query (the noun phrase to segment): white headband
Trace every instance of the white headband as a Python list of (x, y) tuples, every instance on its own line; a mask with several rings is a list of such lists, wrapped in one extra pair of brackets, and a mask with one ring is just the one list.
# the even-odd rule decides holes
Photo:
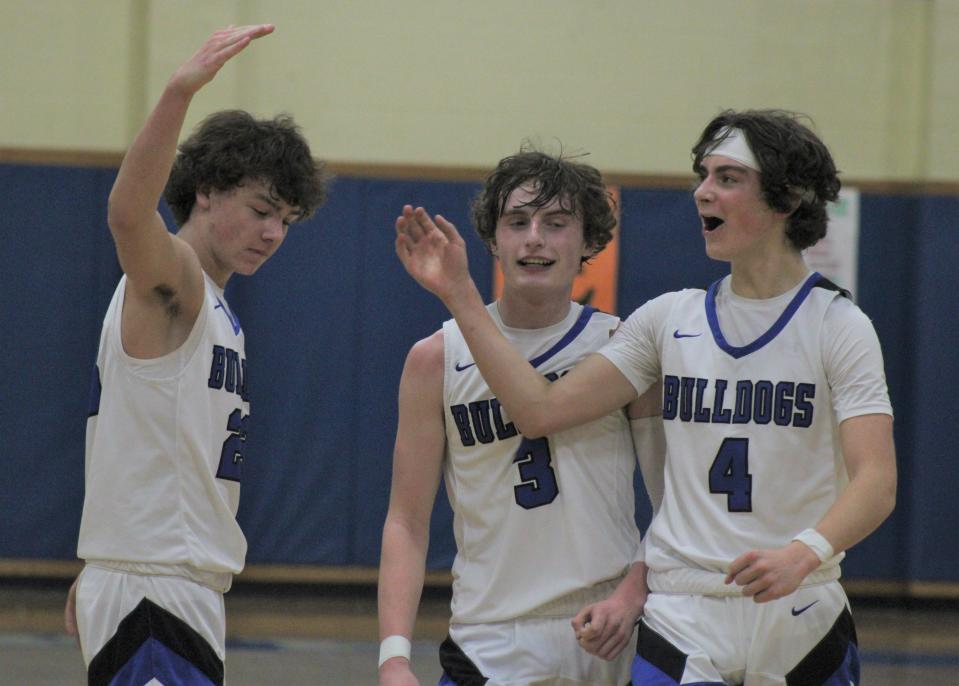
[(705, 156), (714, 155), (720, 155), (733, 159), (758, 172), (762, 171), (759, 163), (748, 144), (745, 134), (737, 128), (724, 127), (718, 131), (716, 136), (713, 140), (715, 146), (707, 152)]

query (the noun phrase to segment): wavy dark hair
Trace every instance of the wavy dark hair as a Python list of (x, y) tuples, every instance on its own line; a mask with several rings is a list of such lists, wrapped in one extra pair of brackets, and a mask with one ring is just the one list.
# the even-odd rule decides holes
[(774, 210), (789, 214), (786, 232), (787, 237), (797, 249), (802, 250), (813, 245), (826, 235), (828, 217), (825, 203), (837, 200), (841, 185), (835, 165), (828, 149), (815, 133), (799, 120), (809, 118), (802, 114), (781, 110), (747, 110), (739, 112), (727, 109), (711, 120), (692, 149), (693, 170), (702, 176), (702, 161), (718, 144), (717, 136), (725, 127), (741, 129), (761, 167), (760, 182), (764, 201)]
[(190, 217), (198, 191), (228, 191), (242, 184), (246, 178), (258, 180), (268, 185), (270, 192), (299, 211), (298, 221), (307, 218), (326, 201), (328, 176), (324, 163), (312, 157), (308, 143), (290, 115), (282, 114), (270, 119), (259, 120), (243, 110), (225, 110), (211, 114), (200, 123), (189, 138), (180, 144), (164, 193), (177, 225), (182, 226)]
[(584, 241), (592, 256), (601, 251), (611, 239), (616, 220), (612, 198), (599, 171), (592, 166), (573, 161), (561, 153), (555, 156), (524, 146), (519, 153), (502, 159), (486, 179), (484, 186), (471, 204), (471, 214), (475, 230), (490, 250), (495, 241), (496, 225), (504, 210), (510, 194), (519, 187), (529, 184), (535, 187), (538, 195), (527, 204), (540, 209), (557, 198), (563, 210), (582, 218)]

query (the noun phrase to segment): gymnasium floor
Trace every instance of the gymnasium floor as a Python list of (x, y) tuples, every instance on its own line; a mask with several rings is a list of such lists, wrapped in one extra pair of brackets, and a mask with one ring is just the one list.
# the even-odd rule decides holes
[[(226, 597), (231, 638), (228, 642), (227, 683), (231, 686), (363, 686), (376, 684), (377, 633), (375, 589), (365, 586), (270, 586), (255, 584), (235, 587)], [(956, 686), (959, 682), (959, 604), (929, 601), (905, 603), (852, 598), (863, 660), (863, 686)], [(78, 647), (60, 629), (67, 582), (24, 583), (0, 580), (0, 686), (34, 686), (84, 684), (84, 676)], [(433, 686), (440, 675), (435, 652), (444, 635), (448, 612), (448, 590), (427, 588), (422, 605), (413, 652), (413, 664), (422, 686)]]

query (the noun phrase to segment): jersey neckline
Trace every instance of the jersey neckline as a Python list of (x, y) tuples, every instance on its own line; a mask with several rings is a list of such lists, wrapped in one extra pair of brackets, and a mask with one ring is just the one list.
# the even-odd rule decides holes
[(821, 277), (820, 272), (813, 272), (806, 279), (780, 315), (770, 328), (753, 341), (743, 346), (734, 346), (728, 343), (721, 329), (716, 308), (716, 295), (719, 287), (725, 277), (716, 280), (709, 287), (706, 294), (705, 305), (707, 320), (713, 337), (718, 347), (734, 358), (738, 359), (762, 348), (774, 339), (788, 323)]

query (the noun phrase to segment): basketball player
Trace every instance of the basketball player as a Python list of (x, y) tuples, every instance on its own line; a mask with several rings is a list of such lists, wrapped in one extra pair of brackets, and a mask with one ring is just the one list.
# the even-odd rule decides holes
[[(399, 413), (389, 511), (384, 526), (379, 584), (380, 685), (419, 684), (410, 667), (410, 640), (423, 584), (431, 512), (442, 472), (453, 511), (457, 553), (453, 566), (452, 616), (449, 635), (440, 648), (441, 685), (597, 684), (623, 686), (628, 680), (632, 651), (626, 651), (646, 595), (644, 564), (632, 565), (639, 537), (634, 520), (633, 470), (635, 457), (625, 405), (610, 409), (585, 425), (529, 439), (511, 422), (476, 367), (457, 324), (447, 320), (439, 331), (415, 344), (407, 357), (399, 389)], [(503, 268), (504, 284), (501, 298), (483, 309), (535, 376), (555, 381), (588, 354), (606, 344), (619, 319), (571, 301), (573, 282), (583, 263), (604, 248), (616, 222), (599, 172), (590, 166), (526, 149), (499, 162), (471, 207), (477, 232)], [(661, 433), (657, 394), (629, 409), (642, 440), (654, 442)], [(596, 630), (593, 647), (603, 660), (581, 650), (569, 622), (585, 604)], [(397, 221), (399, 227), (416, 220), (409, 205)]]
[(604, 415), (661, 381), (667, 447), (664, 496), (644, 541), (649, 590), (631, 677), (636, 684), (859, 684), (855, 630), (839, 578), (842, 553), (874, 530), (890, 514), (895, 502), (896, 473), (891, 416), (880, 347), (871, 322), (842, 291), (806, 267), (801, 252), (826, 234), (826, 203), (836, 199), (840, 185), (831, 156), (822, 141), (794, 115), (778, 111), (725, 112), (711, 120), (693, 149), (694, 169), (701, 180), (694, 194), (708, 256), (731, 263), (731, 273), (705, 290), (684, 290), (657, 297), (633, 312), (607, 346), (551, 385), (530, 371), (487, 314), (468, 273), (463, 242), (452, 225), (421, 210), (398, 228), (397, 251), (407, 270), (451, 309), (477, 366), (519, 430), (529, 438), (561, 432)]
[[(225, 631), (223, 594), (243, 565), (247, 543), (235, 519), (249, 415), (243, 331), (222, 290), (233, 273), (252, 274), (282, 245), (289, 225), (306, 217), (326, 198), (322, 167), (314, 161), (306, 142), (289, 116), (260, 121), (239, 110), (211, 114), (177, 152), (177, 141), (191, 99), (226, 63), (253, 40), (274, 32), (269, 24), (217, 30), (170, 78), (156, 106), (124, 157), (109, 199), (108, 221), (123, 274), (103, 322), (87, 430), (86, 491), (77, 554), (87, 563), (70, 591), (66, 615), (68, 631), (78, 632), (90, 683), (222, 684)], [(163, 192), (180, 229), (170, 234), (156, 208)]]

